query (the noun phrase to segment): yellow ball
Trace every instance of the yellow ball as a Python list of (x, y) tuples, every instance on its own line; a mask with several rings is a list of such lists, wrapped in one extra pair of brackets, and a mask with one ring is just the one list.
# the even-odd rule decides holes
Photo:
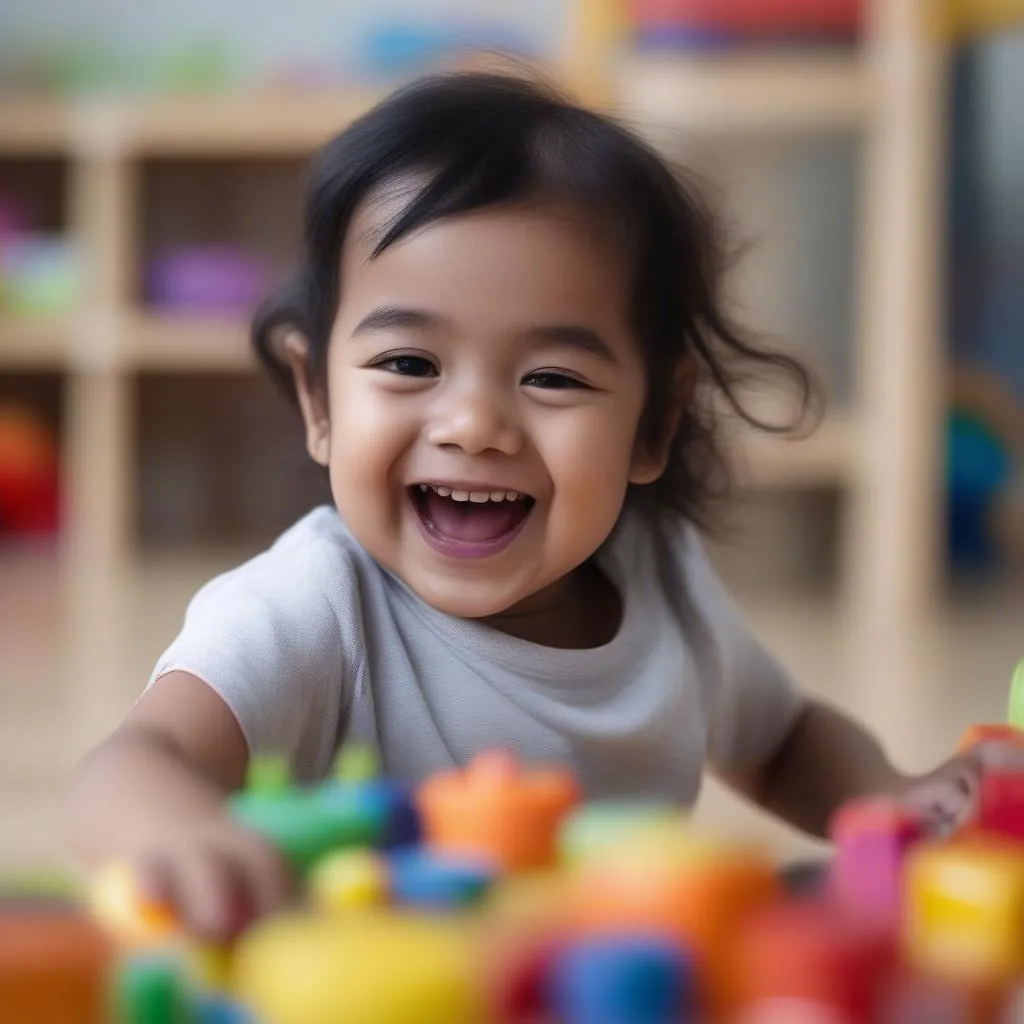
[(488, 1018), (479, 980), (481, 974), (477, 931), (464, 919), (422, 917), (382, 911), (331, 917), (303, 914), (268, 920), (258, 925), (240, 940), (234, 959), (233, 989), (236, 999), (264, 1024), (482, 1024)]
[(311, 902), (318, 908), (326, 912), (342, 912), (370, 907), (384, 903), (387, 899), (389, 884), (387, 869), (380, 857), (368, 850), (348, 850), (337, 852), (324, 858), (312, 871), (308, 880), (308, 891)]

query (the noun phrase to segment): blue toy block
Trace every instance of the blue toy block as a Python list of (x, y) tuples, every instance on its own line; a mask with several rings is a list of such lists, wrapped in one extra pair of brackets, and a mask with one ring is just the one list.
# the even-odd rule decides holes
[(198, 1002), (196, 1015), (198, 1024), (258, 1024), (249, 1012), (225, 999), (213, 996), (204, 996)]
[(572, 946), (557, 960), (552, 976), (551, 1000), (559, 1019), (568, 1024), (682, 1024), (695, 1019), (694, 997), (690, 965), (677, 948), (667, 941), (654, 938), (617, 936), (590, 940)]
[(391, 891), (395, 901), (402, 904), (438, 910), (453, 909), (474, 904), (487, 892), (497, 874), (490, 865), (474, 861), (442, 858), (423, 848), (408, 848), (394, 852), (390, 859)]

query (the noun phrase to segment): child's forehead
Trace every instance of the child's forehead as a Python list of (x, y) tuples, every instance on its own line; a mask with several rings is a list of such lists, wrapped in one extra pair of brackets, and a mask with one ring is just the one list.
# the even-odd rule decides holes
[[(366, 263), (378, 254), (378, 247), (409, 207), (431, 183), (433, 176), (425, 172), (407, 174), (384, 181), (369, 192), (356, 207), (344, 240), (344, 258)], [(606, 251), (618, 248), (611, 225), (594, 210), (567, 197), (540, 193), (466, 211), (465, 216), (477, 219), (487, 216), (510, 223), (531, 219), (586, 237), (588, 243), (606, 247)], [(441, 221), (451, 222), (452, 217), (440, 217), (423, 225), (423, 230)]]

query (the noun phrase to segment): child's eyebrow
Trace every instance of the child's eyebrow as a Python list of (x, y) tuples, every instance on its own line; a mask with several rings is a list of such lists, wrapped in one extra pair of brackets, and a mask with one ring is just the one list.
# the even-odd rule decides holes
[(544, 325), (531, 328), (527, 334), (540, 341), (592, 355), (612, 364), (617, 364), (618, 360), (612, 348), (600, 334), (591, 328), (580, 325)]
[(352, 332), (352, 336), (379, 331), (410, 329), (424, 329), (438, 326), (444, 321), (440, 316), (420, 310), (398, 307), (381, 307), (372, 311), (361, 320)]
[[(525, 333), (527, 337), (536, 342), (571, 349), (594, 356), (612, 364), (617, 364), (617, 359), (612, 348), (598, 332), (582, 325), (556, 324), (531, 327)], [(424, 330), (442, 326), (448, 321), (438, 314), (409, 308), (385, 306), (372, 311), (359, 322), (352, 332), (352, 337), (381, 331), (408, 330), (413, 329)]]

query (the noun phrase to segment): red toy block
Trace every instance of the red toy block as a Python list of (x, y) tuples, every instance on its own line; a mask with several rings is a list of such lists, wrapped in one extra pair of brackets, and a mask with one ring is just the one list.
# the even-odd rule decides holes
[(114, 950), (100, 930), (83, 916), (68, 912), (33, 909), (16, 909), (0, 913), (0, 1020), (16, 1024), (104, 1024), (108, 1019), (107, 993), (109, 972), (113, 966)]
[(831, 836), (836, 847), (829, 878), (831, 895), (847, 916), (862, 923), (892, 931), (899, 927), (903, 909), (903, 864), (908, 851), (927, 836), (923, 818), (889, 798), (881, 797), (852, 802), (839, 810), (832, 823)]
[(878, 1022), (883, 995), (888, 991), (895, 969), (897, 953), (895, 940), (871, 928), (863, 928), (837, 917), (825, 902), (798, 901), (774, 906), (753, 916), (738, 934), (734, 948), (732, 1006), (741, 1013), (776, 1000), (798, 1001), (829, 1011), (836, 1019), (864, 1024)]
[(1024, 772), (989, 771), (982, 777), (977, 819), (973, 827), (978, 831), (1024, 841)]

